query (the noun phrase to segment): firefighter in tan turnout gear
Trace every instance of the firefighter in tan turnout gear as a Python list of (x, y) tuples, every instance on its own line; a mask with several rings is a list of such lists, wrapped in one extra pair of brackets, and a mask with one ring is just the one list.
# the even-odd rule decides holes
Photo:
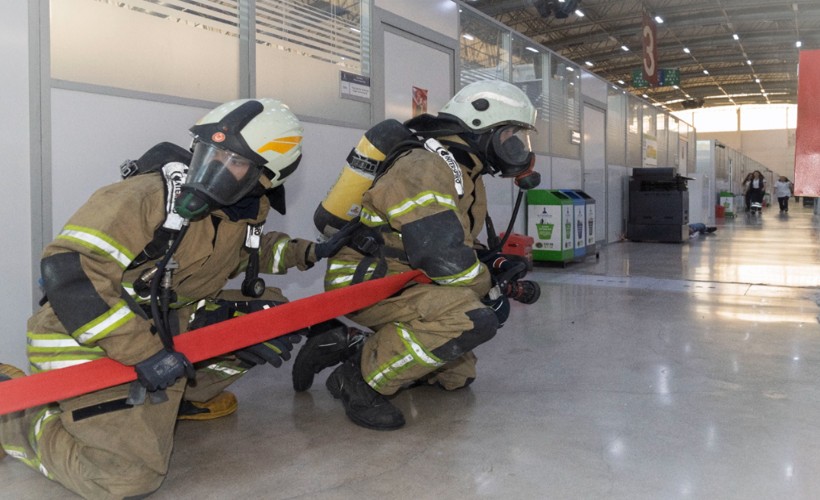
[(519, 185), (537, 186), (529, 135), (534, 130), (535, 110), (526, 94), (512, 84), (499, 81), (485, 81), (467, 85), (444, 106), (436, 117), (424, 114), (405, 123), (419, 138), (419, 145), (388, 154), (383, 168), (361, 199), (360, 227), (350, 244), (328, 259), (324, 287), (329, 290), (397, 272), (418, 269), (431, 279), (431, 284), (412, 284), (398, 294), (349, 316), (351, 320), (374, 331), (358, 348), (352, 339), (337, 331), (309, 338), (297, 357), (292, 370), (296, 391), (307, 389), (314, 373), (348, 358), (330, 374), (325, 385), (334, 397), (342, 400), (347, 416), (356, 424), (372, 429), (397, 429), (405, 424), (404, 416), (386, 397), (409, 385), (423, 383), (435, 384), (452, 391), (469, 385), (476, 377), (474, 348), (492, 338), (510, 310), (506, 295), (492, 294), (492, 259), (484, 259), (476, 241), (488, 213), (483, 174), (514, 178)]
[[(119, 498), (146, 495), (157, 489), (167, 473), (176, 419), (208, 419), (234, 412), (237, 400), (223, 389), (256, 364), (282, 365), (299, 334), (275, 339), (192, 367), (184, 355), (173, 350), (172, 335), (286, 301), (277, 288), (267, 288), (257, 273), (282, 274), (294, 266), (303, 271), (334, 250), (331, 242), (319, 244), (277, 232), (262, 233), (262, 226), (272, 205), (284, 213), (283, 181), (295, 170), (301, 158), (302, 125), (289, 109), (277, 99), (234, 100), (209, 112), (191, 130), (194, 139), (191, 152), (164, 142), (124, 168), (125, 180), (99, 189), (71, 218), (53, 242), (46, 247), (41, 263), (45, 295), (43, 307), (28, 321), (28, 353), (31, 372), (50, 370), (106, 357), (135, 367), (139, 381), (0, 417), (0, 441), (4, 452), (86, 498)], [(242, 291), (221, 291), (229, 279), (246, 269)], [(0, 380), (25, 375), (13, 366), (0, 364)]]

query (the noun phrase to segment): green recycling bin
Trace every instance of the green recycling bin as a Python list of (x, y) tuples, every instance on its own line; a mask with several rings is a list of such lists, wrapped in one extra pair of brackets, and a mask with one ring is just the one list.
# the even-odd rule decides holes
[(735, 202), (735, 198), (734, 194), (730, 192), (723, 191), (719, 193), (719, 203), (724, 209), (724, 216), (729, 217), (734, 217), (736, 212)]
[(534, 238), (532, 253), (533, 261), (566, 263), (572, 261), (574, 257), (574, 246), (572, 225), (574, 220), (573, 201), (568, 195), (557, 190), (542, 190), (535, 189), (527, 191), (527, 225), (528, 235)]

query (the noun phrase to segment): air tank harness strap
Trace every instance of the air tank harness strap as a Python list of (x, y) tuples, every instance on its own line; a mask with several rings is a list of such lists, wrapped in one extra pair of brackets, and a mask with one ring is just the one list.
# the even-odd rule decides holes
[(259, 251), (264, 223), (258, 224), (248, 224), (245, 243), (245, 249), (249, 254), (248, 263), (245, 272), (245, 276), (241, 286), (241, 290), (243, 294), (249, 297), (257, 298), (261, 297), (264, 293), (266, 285), (263, 279), (259, 277)]
[(350, 241), (349, 246), (358, 252), (365, 256), (358, 264), (352, 278), (352, 284), (362, 283), (361, 282), (386, 276), (387, 268), (387, 264), (385, 256), (385, 244), (384, 239), (381, 233), (384, 231), (389, 231), (389, 226), (385, 226), (378, 228), (372, 228), (364, 225), (357, 220), (350, 222), (358, 225), (357, 229)]

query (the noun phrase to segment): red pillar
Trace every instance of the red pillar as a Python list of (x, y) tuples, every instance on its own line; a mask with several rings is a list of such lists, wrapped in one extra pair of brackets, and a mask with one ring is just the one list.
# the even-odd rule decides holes
[(794, 177), (795, 195), (799, 196), (820, 197), (820, 50), (802, 50), (799, 59), (797, 127), (796, 132), (795, 157), (795, 172)]

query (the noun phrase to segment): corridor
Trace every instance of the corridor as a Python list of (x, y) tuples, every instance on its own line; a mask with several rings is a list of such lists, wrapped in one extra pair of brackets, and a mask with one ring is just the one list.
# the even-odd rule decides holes
[[(395, 432), (374, 432), (353, 425), (323, 385), (329, 370), (320, 374), (310, 391), (296, 395), (291, 388), (289, 364), (278, 371), (264, 366), (233, 386), (241, 404), (236, 414), (213, 422), (180, 422), (169, 477), (154, 498), (161, 499), (530, 499), (810, 499), (820, 493), (820, 336), (818, 290), (820, 283), (820, 221), (793, 199), (790, 214), (781, 216), (771, 207), (759, 218), (720, 219), (715, 234), (698, 236), (682, 244), (621, 242), (600, 248), (600, 258), (561, 266), (539, 266), (528, 278), (540, 282), (543, 296), (535, 305), (513, 304), (512, 317), (493, 340), (477, 349), (479, 377), (470, 388), (450, 393), (429, 387), (404, 390), (393, 399), (407, 417), (407, 426)], [(8, 457), (0, 463), (0, 499), (65, 499), (69, 493)]]

